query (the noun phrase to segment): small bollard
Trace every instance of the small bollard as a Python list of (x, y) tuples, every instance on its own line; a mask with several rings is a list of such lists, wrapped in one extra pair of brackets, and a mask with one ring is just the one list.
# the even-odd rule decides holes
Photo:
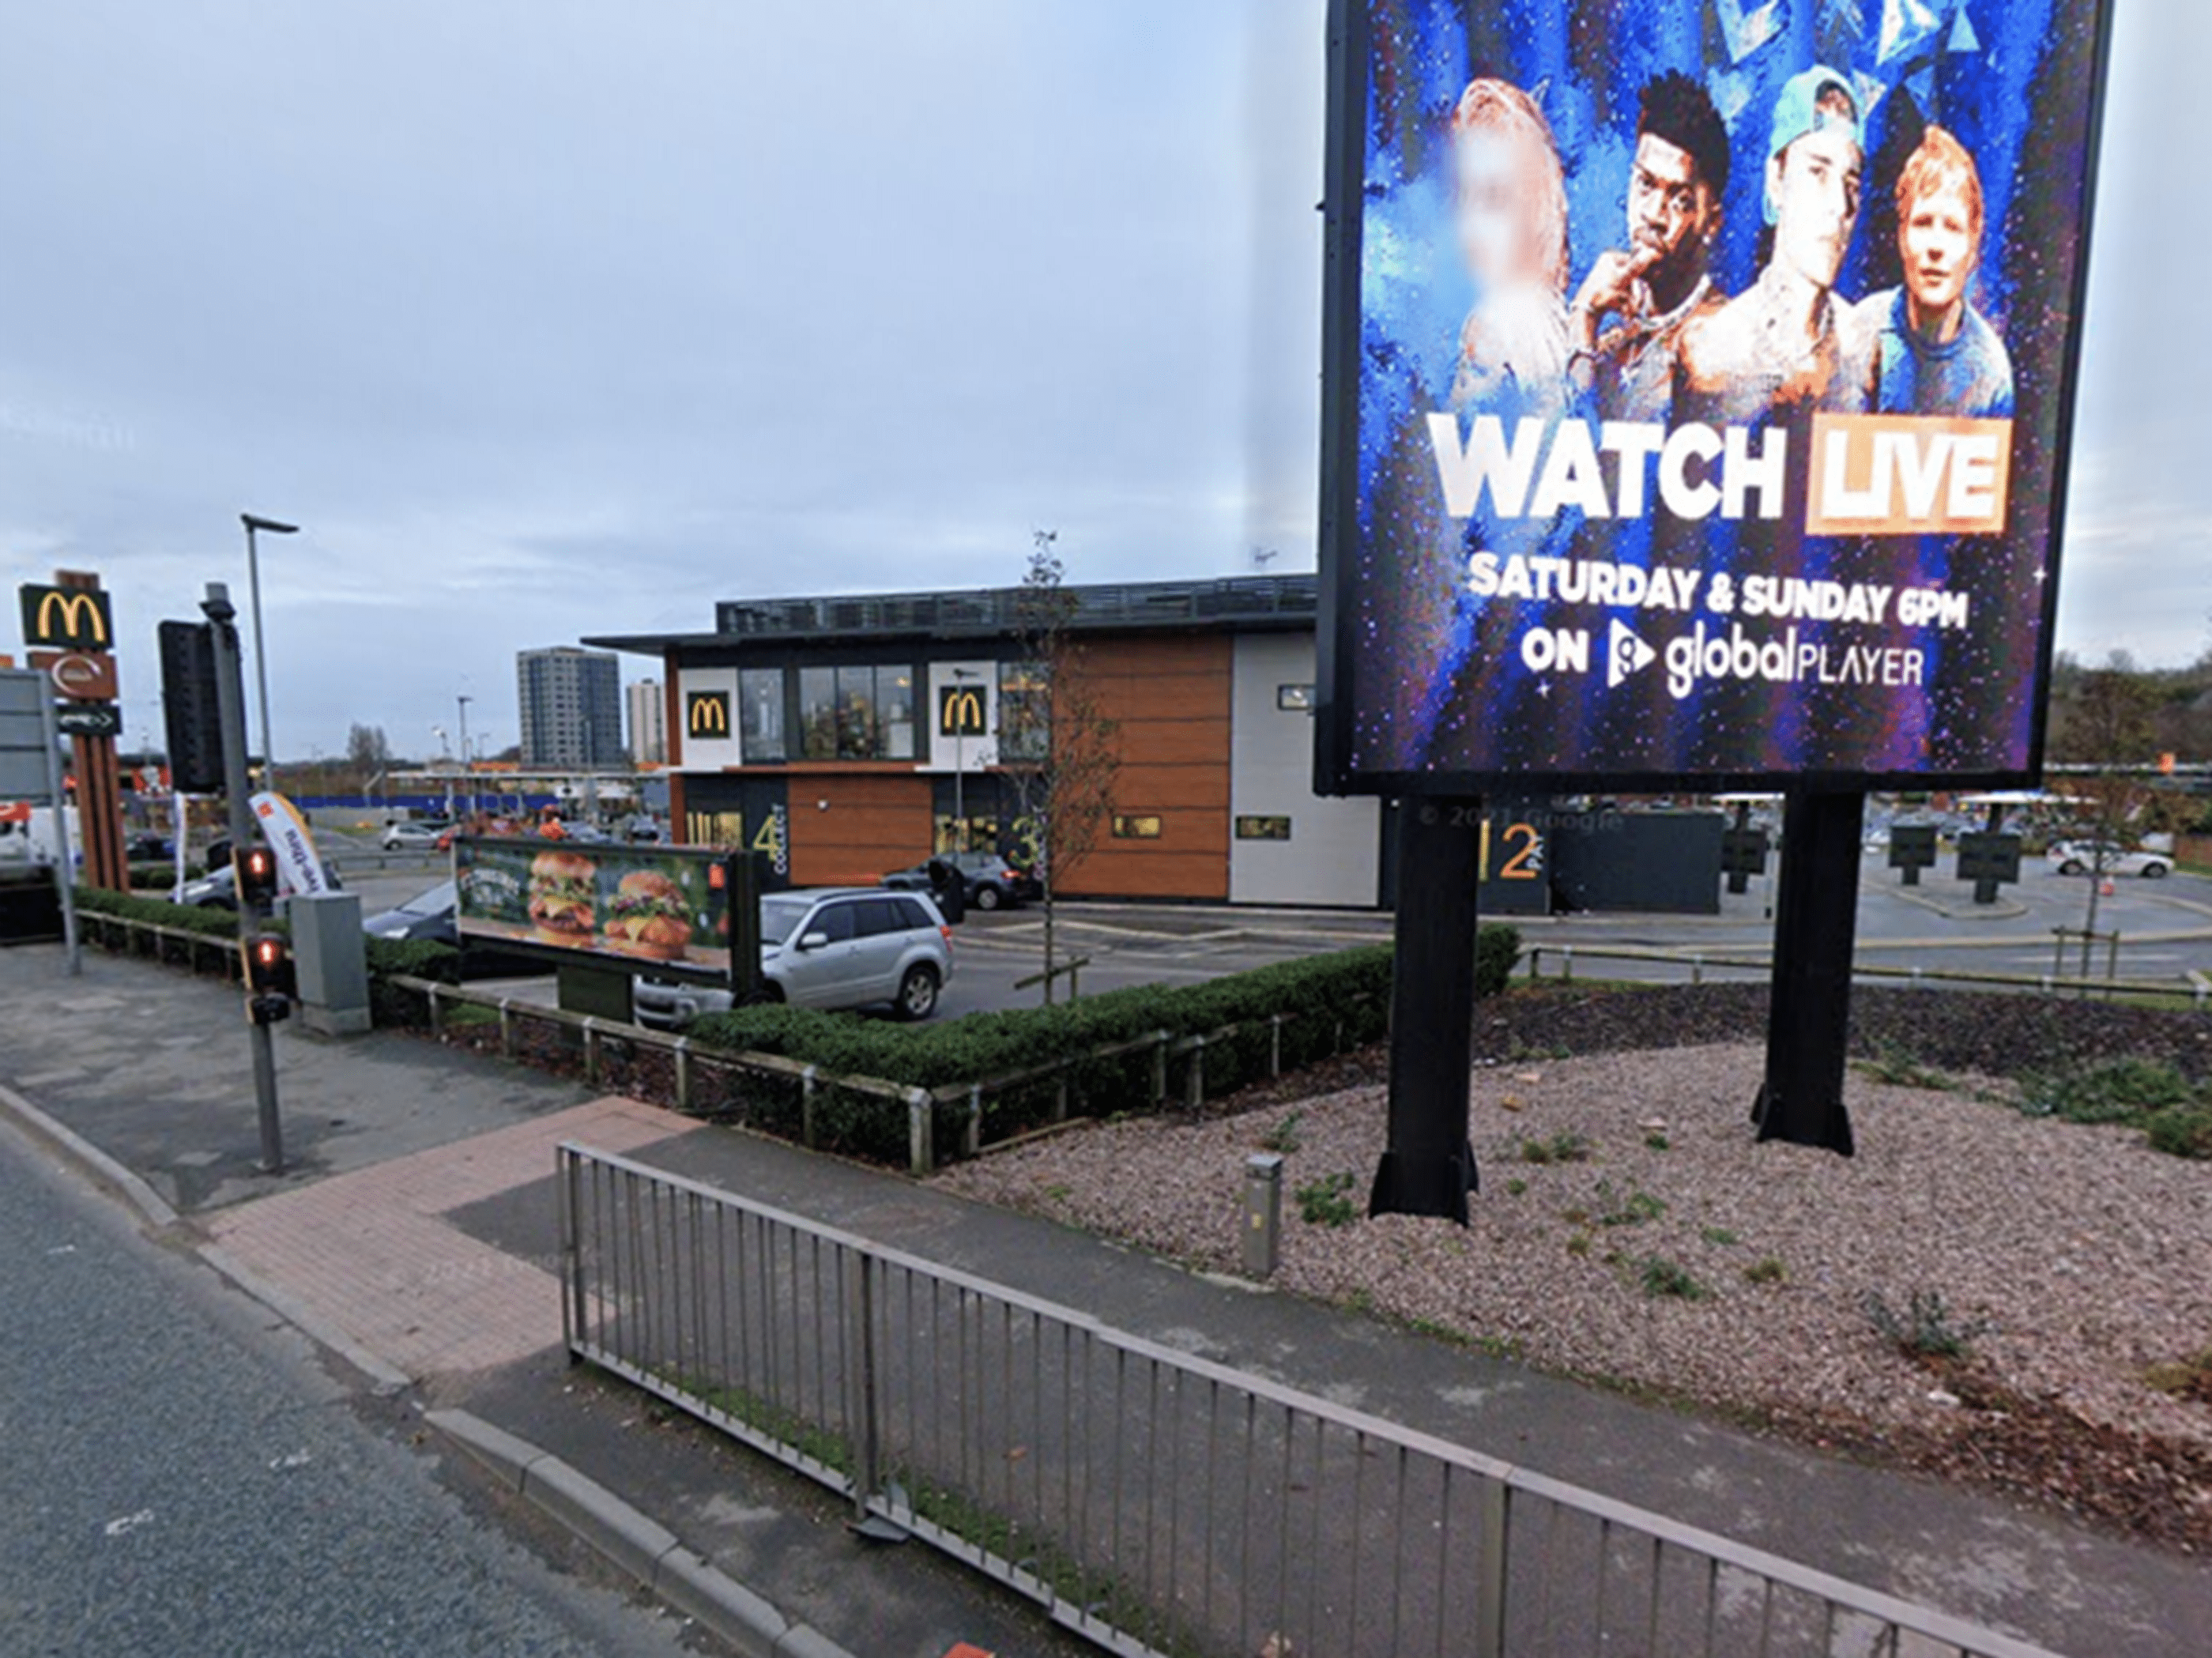
[(1249, 1276), (1263, 1278), (1272, 1276), (1278, 1262), (1281, 1207), (1281, 1175), (1285, 1158), (1278, 1153), (1255, 1153), (1246, 1158), (1243, 1206), (1242, 1259), (1244, 1270)]

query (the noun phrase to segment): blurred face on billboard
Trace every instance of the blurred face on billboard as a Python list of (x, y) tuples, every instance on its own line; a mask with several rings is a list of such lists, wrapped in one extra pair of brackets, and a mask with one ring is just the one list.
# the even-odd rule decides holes
[(1565, 201), (1560, 167), (1542, 114), (1526, 93), (1501, 82), (1479, 80), (1468, 85), (1452, 122), (1454, 228), (1462, 260), (1479, 296), (1533, 285), (1560, 292), (1565, 282)]
[(1700, 263), (1706, 241), (1718, 226), (1718, 204), (1688, 152), (1658, 135), (1646, 131), (1639, 137), (1632, 172), (1627, 207), (1629, 232), (1638, 264), (1644, 270), (1662, 274)]
[(1525, 203), (1528, 170), (1521, 140), (1495, 129), (1462, 133), (1455, 143), (1455, 205), (1457, 237), (1463, 264), (1479, 291), (1493, 292), (1532, 279), (1533, 270)]
[(1855, 228), (1861, 199), (1863, 155), (1845, 113), (1838, 125), (1823, 126), (1796, 139), (1770, 163), (1771, 195), (1775, 204), (1775, 263), (1823, 289), (1832, 287)]
[(1977, 252), (1973, 216), (1964, 185), (1956, 184), (1915, 198), (1899, 230), (1906, 285), (1918, 321), (1949, 317), (1960, 307), (1976, 262)]

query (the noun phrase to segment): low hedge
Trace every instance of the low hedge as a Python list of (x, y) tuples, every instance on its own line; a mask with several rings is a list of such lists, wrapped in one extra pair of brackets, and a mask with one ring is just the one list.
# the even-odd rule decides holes
[(81, 885), (76, 889), (76, 904), (80, 914), (106, 915), (220, 938), (236, 938), (238, 917), (234, 912), (218, 908), (178, 905), (167, 901)]
[[(1133, 986), (1056, 1005), (978, 1014), (923, 1028), (778, 1005), (702, 1017), (689, 1032), (700, 1047), (776, 1054), (837, 1073), (935, 1090), (957, 1089), (1164, 1032), (1179, 1038), (1244, 1028), (1204, 1050), (1204, 1095), (1226, 1095), (1266, 1074), (1277, 1043), (1285, 1071), (1381, 1039), (1388, 1030), (1392, 948), (1379, 944), (1273, 965), (1192, 986)], [(1054, 1076), (994, 1091), (983, 1103), (991, 1139), (1015, 1133), (1051, 1120), (1065, 1081), (1069, 1114), (1092, 1115), (1152, 1103), (1154, 1057), (1149, 1048), (1121, 1055), (1082, 1058)], [(830, 1088), (818, 1091), (814, 1112), (817, 1144), (880, 1161), (902, 1161), (906, 1153), (904, 1115), (876, 1099)], [(1490, 995), (1504, 988), (1520, 951), (1517, 932), (1507, 926), (1484, 927), (1478, 946), (1478, 992)], [(939, 1156), (950, 1154), (963, 1130), (966, 1107), (940, 1104), (936, 1134)], [(795, 1101), (763, 1101), (757, 1126), (775, 1133), (795, 1133)], [(1278, 1035), (1268, 1023), (1275, 1014), (1287, 1016)]]
[(365, 939), (372, 1018), (377, 1028), (422, 1026), (430, 1021), (426, 997), (401, 988), (393, 981), (401, 976), (450, 984), (459, 982), (459, 950), (434, 940), (389, 939), (370, 936)]

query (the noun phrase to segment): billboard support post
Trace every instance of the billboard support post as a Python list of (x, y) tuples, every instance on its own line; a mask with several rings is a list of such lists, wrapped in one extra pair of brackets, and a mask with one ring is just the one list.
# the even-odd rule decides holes
[(1786, 804), (1765, 1079), (1753, 1110), (1759, 1140), (1778, 1139), (1852, 1155), (1855, 1143), (1843, 1099), (1865, 793), (1790, 790)]
[[(216, 690), (222, 734), (228, 827), (234, 860), (252, 841), (257, 833), (250, 805), (247, 743), (241, 668), (234, 610), (225, 584), (210, 582), (201, 606), (210, 623), (215, 654)], [(284, 1172), (284, 1157), (271, 1029), (258, 1020), (248, 1022), (263, 1172), (274, 1175)], [(241, 880), (237, 886), (239, 930), (241, 941), (259, 931), (264, 919), (259, 903)]]
[(1476, 987), (1477, 892), (1481, 872), (1482, 802), (1474, 799), (1431, 799), (1408, 804), (1399, 813), (1398, 900), (1395, 915), (1387, 1141), (1370, 1194), (1370, 1214), (1400, 1213), (1451, 1218), (1464, 1225), (1478, 1175), (1469, 1139), (1472, 1030)]

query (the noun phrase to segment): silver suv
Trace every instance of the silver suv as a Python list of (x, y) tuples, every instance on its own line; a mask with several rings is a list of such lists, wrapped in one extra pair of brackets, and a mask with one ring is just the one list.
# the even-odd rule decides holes
[[(762, 968), (767, 992), (773, 999), (821, 1009), (850, 1009), (887, 1004), (902, 1020), (929, 1017), (952, 970), (951, 933), (932, 902), (925, 895), (869, 889), (833, 889), (771, 894), (761, 899)], [(640, 975), (633, 982), (633, 1014), (638, 1023), (660, 1029), (679, 1029), (703, 1014), (730, 1011), (734, 999), (726, 986), (672, 981)]]

